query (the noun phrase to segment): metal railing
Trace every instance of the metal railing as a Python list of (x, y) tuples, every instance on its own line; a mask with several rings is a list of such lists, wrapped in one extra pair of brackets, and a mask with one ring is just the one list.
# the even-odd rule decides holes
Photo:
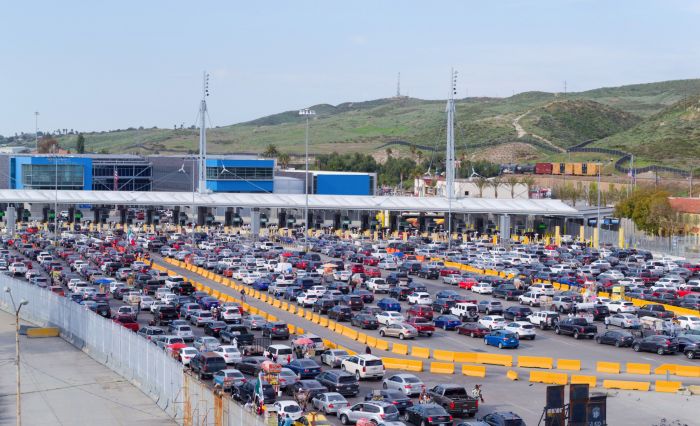
[[(8, 286), (15, 301), (25, 300), (29, 302), (21, 311), (21, 318), (41, 326), (59, 327), (62, 338), (94, 359), (123, 377), (141, 390), (178, 423), (183, 425), (262, 426), (264, 419), (250, 412), (226, 395), (217, 395), (206, 385), (184, 370), (182, 364), (154, 344), (126, 328), (96, 314), (83, 306), (49, 291), (5, 275), (0, 275), (0, 290)], [(9, 293), (0, 291), (0, 309), (11, 311), (12, 305)]]

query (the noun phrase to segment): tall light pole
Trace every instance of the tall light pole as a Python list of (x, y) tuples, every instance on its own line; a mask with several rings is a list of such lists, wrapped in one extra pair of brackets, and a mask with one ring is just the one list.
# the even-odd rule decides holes
[(200, 108), (199, 112), (200, 124), (199, 151), (199, 180), (198, 191), (201, 195), (206, 192), (206, 143), (207, 145), (206, 136), (206, 122), (207, 108), (206, 99), (209, 95), (209, 75), (205, 72), (203, 77), (202, 98), (200, 102)]
[(38, 154), (38, 120), (39, 112), (35, 110), (35, 149)]
[(299, 111), (299, 115), (304, 116), (306, 120), (305, 127), (305, 200), (304, 219), (305, 229), (304, 248), (308, 253), (308, 230), (310, 229), (308, 221), (309, 214), (308, 211), (309, 200), (308, 202), (309, 190), (309, 159), (308, 155), (309, 135), (309, 125), (310, 117), (316, 115), (315, 111), (307, 108)]
[(5, 286), (4, 291), (9, 294), (15, 314), (16, 326), (15, 334), (16, 358), (16, 425), (21, 426), (21, 387), (20, 364), (20, 343), (19, 339), (20, 333), (20, 329), (19, 314), (22, 306), (27, 305), (29, 301), (23, 300), (20, 301), (19, 306), (16, 305), (10, 288)]
[(454, 131), (454, 123), (455, 109), (454, 96), (456, 95), (457, 71), (451, 69), (450, 84), (450, 90), (446, 108), (447, 118), (447, 127), (446, 132), (447, 136), (446, 147), (446, 188), (448, 204), (447, 232), (448, 248), (449, 250), (451, 247), (452, 223), (452, 201), (454, 189), (455, 169), (455, 154)]

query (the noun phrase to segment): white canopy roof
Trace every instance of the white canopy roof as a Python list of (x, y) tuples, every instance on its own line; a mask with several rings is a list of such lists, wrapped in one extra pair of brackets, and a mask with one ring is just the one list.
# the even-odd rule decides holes
[[(305, 204), (304, 194), (236, 193), (216, 193), (202, 194), (187, 192), (135, 192), (117, 191), (49, 190), (0, 190), (0, 203), (11, 203), (24, 202), (28, 203), (91, 204), (125, 205), (235, 207), (286, 208), (303, 208)], [(323, 195), (309, 195), (309, 209), (315, 209), (415, 211), (422, 212), (448, 212), (448, 200), (443, 197), (395, 197), (373, 196)], [(573, 217), (580, 216), (578, 211), (558, 200), (544, 199), (506, 199), (460, 198), (452, 200), (452, 211), (456, 213), (479, 213), (564, 216)]]

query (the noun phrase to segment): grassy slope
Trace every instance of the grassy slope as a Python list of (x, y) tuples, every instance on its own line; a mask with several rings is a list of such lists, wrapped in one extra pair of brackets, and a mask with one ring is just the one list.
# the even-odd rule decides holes
[[(651, 117), (688, 95), (700, 94), (700, 79), (656, 83), (597, 89), (568, 95), (568, 100), (592, 100), (611, 108), (583, 102), (580, 107), (548, 112), (545, 106), (558, 99), (554, 94), (541, 92), (527, 92), (507, 98), (471, 98), (457, 101), (457, 149), (473, 150), (518, 141), (511, 123), (515, 117), (527, 111), (543, 112), (524, 117), (522, 124), (536, 133), (551, 137), (556, 144), (568, 146), (592, 135), (602, 135), (628, 128), (634, 117), (624, 114), (619, 110), (642, 117)], [(313, 120), (311, 130), (311, 152), (374, 152), (387, 141), (404, 140), (420, 145), (434, 146), (441, 150), (444, 146), (444, 101), (428, 101), (416, 99), (381, 99), (373, 101), (346, 103), (335, 106), (325, 104), (314, 106), (317, 115)], [(260, 152), (271, 142), (284, 152), (299, 153), (303, 152), (304, 122), (295, 111), (287, 111), (248, 122), (209, 130), (208, 135), (210, 153)], [(113, 153), (180, 153), (197, 148), (197, 130), (146, 129), (101, 133), (86, 134), (87, 150), (92, 151), (106, 150)], [(647, 138), (642, 129), (649, 131), (642, 122), (636, 127), (607, 138), (600, 146), (613, 143), (623, 146), (634, 146), (635, 142)], [(63, 146), (73, 149), (76, 137), (64, 137), (59, 140)], [(593, 117), (594, 125), (590, 125), (581, 119), (580, 115)], [(640, 150), (640, 154), (655, 158), (654, 153)], [(409, 152), (407, 147), (395, 147), (394, 151)], [(537, 124), (533, 120), (545, 116), (547, 120)], [(665, 156), (666, 161), (675, 161), (671, 156)]]

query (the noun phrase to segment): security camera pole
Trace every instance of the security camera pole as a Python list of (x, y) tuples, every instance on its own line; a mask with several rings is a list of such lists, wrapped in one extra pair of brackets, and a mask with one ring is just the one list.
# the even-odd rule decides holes
[(23, 300), (20, 301), (19, 306), (16, 305), (10, 288), (9, 287), (5, 287), (4, 291), (9, 294), (15, 312), (16, 328), (16, 337), (15, 341), (16, 345), (16, 425), (21, 426), (21, 387), (20, 364), (20, 343), (19, 339), (20, 333), (20, 321), (19, 314), (22, 306), (27, 305), (29, 301)]

